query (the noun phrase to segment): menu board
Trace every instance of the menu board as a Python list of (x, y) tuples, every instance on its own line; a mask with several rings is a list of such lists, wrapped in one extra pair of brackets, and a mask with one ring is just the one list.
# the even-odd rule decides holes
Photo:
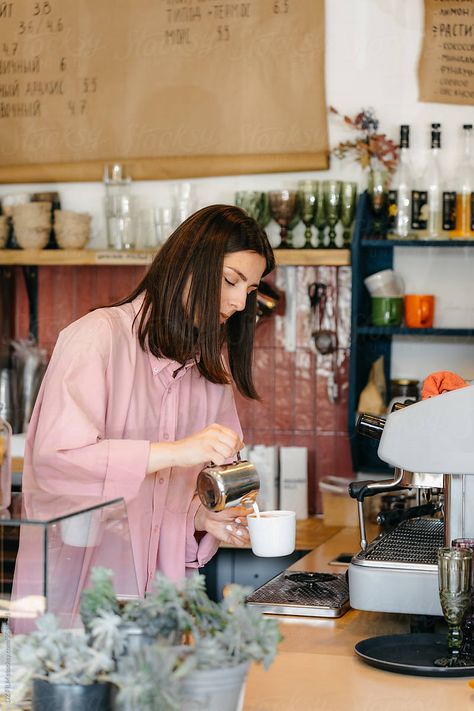
[(474, 105), (474, 0), (425, 0), (424, 38), (419, 63), (419, 101), (457, 104)]
[(278, 171), (322, 169), (328, 166), (327, 127), (324, 78), (324, 0), (249, 0), (242, 2), (221, 2), (212, 0), (13, 0), (0, 3), (0, 179), (4, 182), (101, 179), (104, 162), (115, 160), (127, 162), (135, 179), (154, 179)]

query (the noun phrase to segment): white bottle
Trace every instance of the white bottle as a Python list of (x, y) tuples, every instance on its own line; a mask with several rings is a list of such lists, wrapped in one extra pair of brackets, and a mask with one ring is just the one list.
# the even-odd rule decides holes
[(452, 237), (460, 239), (470, 239), (474, 238), (474, 232), (472, 208), (474, 185), (474, 165), (472, 161), (473, 154), (472, 147), (473, 128), (471, 124), (464, 124), (462, 128), (462, 155), (458, 166), (456, 192), (456, 217), (455, 228), (452, 233)]
[(421, 189), (419, 192), (421, 197), (419, 213), (420, 217), (418, 237), (422, 239), (433, 240), (442, 239), (442, 197), (440, 157), (441, 143), (441, 125), (434, 122), (431, 126), (431, 149), (421, 183)]
[(402, 239), (406, 239), (412, 237), (411, 226), (411, 207), (412, 185), (412, 174), (409, 155), (409, 133), (410, 129), (409, 125), (400, 125), (400, 148), (398, 165), (392, 182), (392, 186), (389, 192), (389, 218), (390, 224), (389, 231), (395, 238)]

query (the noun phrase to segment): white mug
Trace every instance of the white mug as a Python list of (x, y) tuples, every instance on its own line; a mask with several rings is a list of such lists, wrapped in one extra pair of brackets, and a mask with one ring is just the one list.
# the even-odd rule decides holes
[(79, 547), (93, 547), (99, 545), (102, 537), (102, 528), (101, 513), (99, 509), (95, 511), (86, 512), (66, 518), (60, 522), (60, 530), (63, 543), (70, 546)]
[(259, 516), (254, 513), (247, 515), (247, 522), (252, 550), (255, 555), (262, 557), (275, 557), (289, 555), (294, 551), (296, 539), (296, 515), (294, 511), (277, 510), (260, 512)]
[(393, 297), (399, 297), (404, 295), (404, 283), (402, 277), (393, 270), (391, 269), (386, 269), (370, 275), (364, 279), (364, 283), (372, 297), (380, 296)]

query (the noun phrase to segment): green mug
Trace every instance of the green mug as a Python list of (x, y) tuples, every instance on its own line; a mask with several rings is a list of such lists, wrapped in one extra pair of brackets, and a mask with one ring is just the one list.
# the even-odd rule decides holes
[(371, 314), (372, 324), (375, 326), (400, 326), (402, 322), (403, 312), (403, 297), (395, 297), (381, 296), (379, 297), (372, 297), (371, 302)]

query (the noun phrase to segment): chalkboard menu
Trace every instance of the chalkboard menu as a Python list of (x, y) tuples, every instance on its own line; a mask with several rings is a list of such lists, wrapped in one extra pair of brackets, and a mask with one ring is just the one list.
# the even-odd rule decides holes
[(249, 0), (242, 2), (221, 2), (212, 0), (14, 0), (0, 3), (0, 180), (7, 182), (101, 179), (103, 163), (114, 159), (129, 163), (134, 179), (154, 179), (326, 168), (328, 151), (324, 78), (324, 0)]

